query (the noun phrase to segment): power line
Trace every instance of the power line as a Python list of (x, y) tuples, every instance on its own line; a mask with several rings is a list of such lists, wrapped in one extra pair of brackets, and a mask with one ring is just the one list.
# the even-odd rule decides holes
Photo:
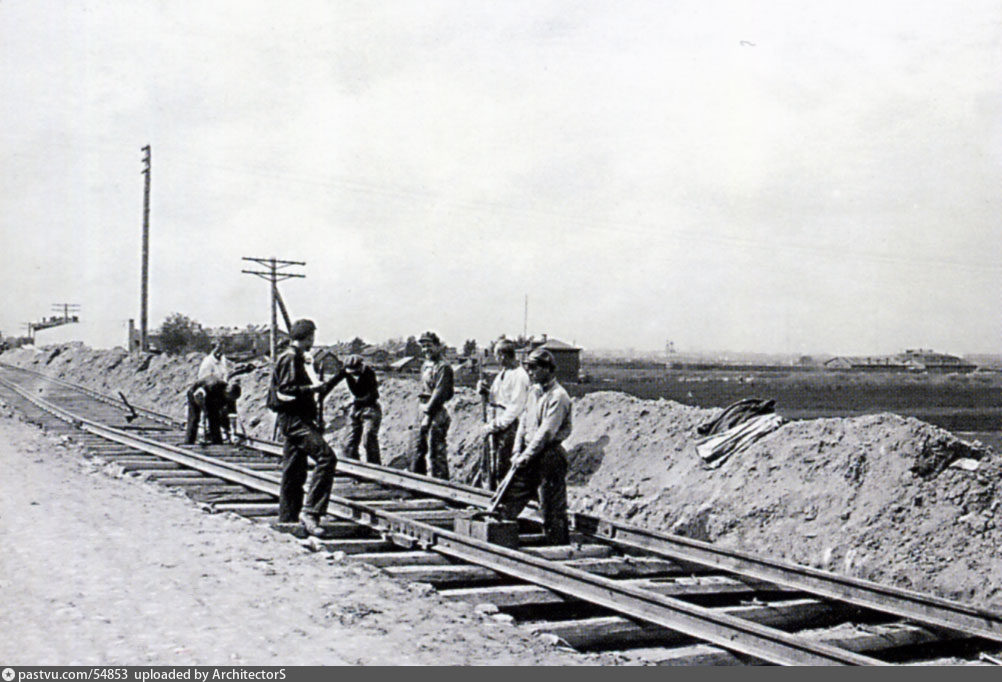
[(70, 321), (70, 312), (79, 312), (81, 306), (79, 304), (59, 303), (52, 303), (52, 309), (56, 312), (63, 312), (62, 320)]
[(242, 260), (258, 263), (268, 269), (261, 271), (241, 270), (242, 273), (258, 276), (269, 281), (271, 285), (271, 318), (270, 341), (270, 353), (272, 362), (276, 361), (277, 339), (277, 316), (278, 308), (281, 307), (281, 311), (288, 330), (291, 334), (291, 321), (287, 310), (277, 288), (277, 282), (292, 278), (305, 278), (306, 275), (280, 271), (286, 268), (296, 266), (306, 266), (305, 262), (278, 259), (274, 258), (243, 257)]
[[(993, 272), (1002, 271), (1002, 262), (961, 260), (953, 258), (927, 258), (905, 257), (897, 253), (864, 251), (839, 244), (821, 245), (785, 240), (766, 240), (715, 233), (709, 229), (689, 229), (643, 221), (602, 220), (598, 218), (509, 202), (456, 200), (428, 188), (369, 182), (355, 178), (333, 176), (325, 178), (300, 173), (246, 165), (226, 164), (187, 157), (174, 163), (214, 169), (298, 185), (336, 189), (359, 195), (435, 204), (440, 209), (443, 205), (467, 212), (495, 215), (499, 212), (547, 219), (548, 229), (563, 234), (571, 233), (580, 238), (580, 228), (616, 235), (630, 234), (667, 245), (690, 245), (695, 243), (733, 247), (770, 253), (782, 252), (811, 255), (829, 261), (843, 261), (850, 259), (881, 265), (897, 264), (979, 270)], [(89, 151), (98, 150), (92, 146)]]

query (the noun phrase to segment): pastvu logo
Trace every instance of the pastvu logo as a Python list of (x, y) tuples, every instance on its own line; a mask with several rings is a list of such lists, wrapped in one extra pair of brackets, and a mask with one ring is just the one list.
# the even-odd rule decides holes
[(2, 678), (4, 682), (9, 682), (14, 679), (15, 675), (15, 671), (9, 667), (5, 667), (2, 672)]

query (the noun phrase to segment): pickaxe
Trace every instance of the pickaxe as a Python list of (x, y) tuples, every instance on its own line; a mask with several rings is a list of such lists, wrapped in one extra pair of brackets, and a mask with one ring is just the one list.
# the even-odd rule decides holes
[(487, 510), (487, 514), (494, 514), (498, 507), (504, 494), (510, 485), (518, 468), (513, 461), (505, 477), (496, 491), (493, 495)]
[(135, 410), (127, 400), (125, 395), (119, 390), (118, 394), (125, 406), (129, 409), (130, 413), (124, 417), (129, 424), (140, 416), (138, 414)]

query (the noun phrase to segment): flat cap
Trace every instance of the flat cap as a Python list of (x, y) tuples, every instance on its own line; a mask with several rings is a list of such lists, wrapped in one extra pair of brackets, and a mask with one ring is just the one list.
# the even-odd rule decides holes
[(547, 350), (543, 348), (537, 348), (530, 353), (525, 362), (526, 366), (544, 366), (555, 370), (555, 360), (552, 354)]
[(316, 330), (316, 325), (312, 320), (306, 319), (299, 319), (291, 325), (289, 336), (294, 340), (300, 341), (306, 339), (310, 334)]
[(427, 331), (422, 334), (418, 340), (419, 344), (429, 344), (440, 345), (441, 341), (436, 333), (431, 331)]

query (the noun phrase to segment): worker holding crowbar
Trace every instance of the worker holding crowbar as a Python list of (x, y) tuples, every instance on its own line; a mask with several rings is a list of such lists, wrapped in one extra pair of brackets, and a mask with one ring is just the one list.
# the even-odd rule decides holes
[[(495, 344), (494, 355), (501, 369), (489, 387), (482, 376), (478, 384), (478, 391), (481, 396), (484, 422), (483, 431), (485, 445), (480, 476), (482, 484), (489, 490), (495, 490), (499, 481), (503, 479), (509, 470), (512, 452), (520, 419), (525, 408), (530, 388), (530, 379), (526, 371), (518, 363), (513, 342), (507, 339), (501, 339)], [(492, 412), (492, 419), (487, 419), (488, 406)]]
[(566, 391), (555, 379), (555, 362), (551, 352), (538, 347), (527, 358), (525, 367), (533, 383), (524, 415), (519, 424), (510, 470), (491, 503), (489, 511), (496, 512), (505, 519), (514, 521), (532, 498), (538, 499), (548, 542), (554, 544), (567, 544), (569, 540), (566, 487), (567, 455), (561, 443), (569, 437), (572, 428), (571, 401)]

